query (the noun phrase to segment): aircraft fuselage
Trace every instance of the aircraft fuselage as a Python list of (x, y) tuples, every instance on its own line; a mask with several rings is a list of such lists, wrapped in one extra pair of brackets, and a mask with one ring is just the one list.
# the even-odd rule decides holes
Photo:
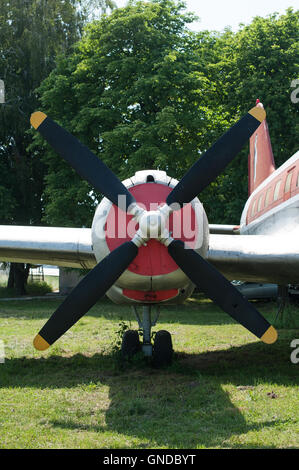
[(249, 197), (243, 211), (240, 224), (240, 233), (243, 235), (266, 235), (299, 234), (299, 152), (297, 152), (258, 186)]

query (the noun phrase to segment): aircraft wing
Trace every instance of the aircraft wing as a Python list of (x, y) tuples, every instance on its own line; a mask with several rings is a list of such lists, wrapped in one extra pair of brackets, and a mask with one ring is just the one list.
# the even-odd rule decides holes
[(0, 228), (0, 261), (39, 264), (45, 264), (68, 267), (81, 268), (93, 268), (96, 264), (96, 260), (93, 253), (91, 237), (91, 229), (81, 228), (47, 227), (25, 226), (2, 226)]
[[(229, 280), (239, 280), (257, 282), (267, 282), (281, 284), (299, 284), (299, 250), (298, 237), (289, 235), (245, 235), (235, 236), (227, 233), (236, 233), (233, 226), (219, 226), (217, 234), (210, 230), (209, 250), (207, 260), (217, 268)], [(23, 226), (0, 226), (0, 261), (55, 265), (64, 267), (85, 268), (92, 269), (96, 264), (96, 259), (93, 252), (91, 237), (91, 229), (83, 228), (47, 227)], [(229, 227), (224, 229), (219, 227)]]
[(276, 235), (215, 235), (211, 234), (210, 238), (208, 256), (208, 261), (216, 267), (228, 280), (239, 280), (253, 282), (269, 282), (283, 285), (292, 284), (299, 284), (299, 251), (298, 236), (290, 234)]

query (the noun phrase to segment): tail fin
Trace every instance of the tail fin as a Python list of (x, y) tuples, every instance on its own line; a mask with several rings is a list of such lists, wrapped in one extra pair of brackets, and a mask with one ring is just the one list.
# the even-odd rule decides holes
[[(250, 195), (271, 173), (275, 171), (275, 163), (273, 155), (270, 137), (267, 123), (265, 119), (250, 138), (250, 152), (248, 158), (248, 194)], [(263, 107), (259, 100), (255, 103), (259, 106)]]

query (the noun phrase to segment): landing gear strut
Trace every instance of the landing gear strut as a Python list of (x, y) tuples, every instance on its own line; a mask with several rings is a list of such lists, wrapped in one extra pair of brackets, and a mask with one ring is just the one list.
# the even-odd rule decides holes
[(153, 345), (151, 339), (151, 328), (156, 325), (160, 313), (159, 306), (156, 306), (156, 313), (154, 318), (152, 321), (151, 311), (152, 305), (145, 304), (147, 305), (143, 305), (142, 320), (140, 317), (136, 307), (133, 305), (133, 310), (135, 314), (139, 327), (142, 331), (143, 337), (142, 345), (140, 344), (138, 332), (131, 330), (126, 331), (123, 337), (122, 348), (122, 356), (131, 356), (142, 349), (144, 356), (152, 358), (152, 364), (154, 367), (158, 367), (170, 365), (172, 361), (173, 353), (172, 342), (170, 333), (165, 330), (158, 331), (155, 335)]
[(275, 318), (275, 322), (279, 321), (278, 320), (278, 319), (282, 320), (283, 319), (283, 315), (285, 308), (289, 303), (288, 285), (278, 285), (278, 298), (277, 296), (278, 308), (277, 313)]

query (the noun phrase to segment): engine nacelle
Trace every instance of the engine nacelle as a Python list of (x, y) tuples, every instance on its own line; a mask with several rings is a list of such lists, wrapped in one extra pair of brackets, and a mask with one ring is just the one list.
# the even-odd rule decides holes
[[(140, 246), (138, 255), (117, 281), (107, 292), (108, 297), (116, 303), (180, 303), (190, 296), (194, 288), (193, 283), (176, 264), (168, 253), (167, 247), (155, 239), (150, 239), (145, 246)], [(135, 218), (118, 208), (105, 197), (98, 206), (92, 223), (92, 240), (94, 253), (98, 262), (123, 243), (132, 239), (139, 227), (138, 223)], [(172, 238), (182, 240), (202, 256), (206, 257), (209, 240), (209, 227), (207, 217), (202, 205), (196, 197), (181, 209), (174, 210), (167, 221), (167, 227)], [(178, 181), (168, 176), (165, 171), (151, 170), (137, 171), (134, 176), (122, 182), (134, 196), (139, 206), (149, 211), (154, 211), (165, 204), (166, 198)]]

